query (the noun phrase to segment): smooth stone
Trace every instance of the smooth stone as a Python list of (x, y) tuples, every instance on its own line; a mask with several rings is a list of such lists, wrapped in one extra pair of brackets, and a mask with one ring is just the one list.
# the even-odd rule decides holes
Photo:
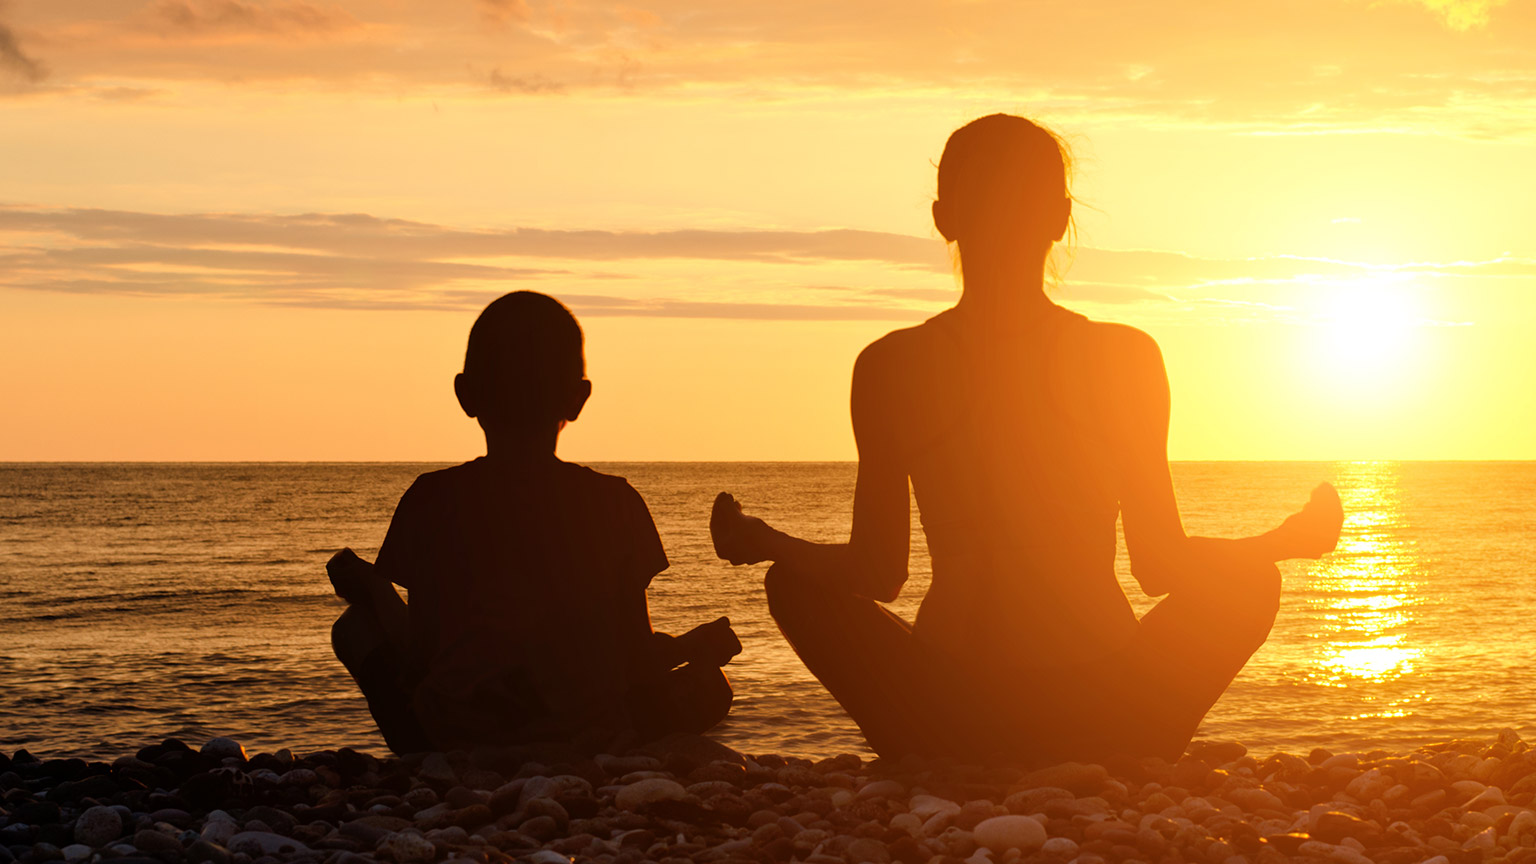
[(231, 853), (221, 845), (202, 840), (197, 840), (188, 846), (186, 852), (186, 859), (189, 864), (229, 864), (232, 859)]
[(228, 850), (234, 853), (244, 852), (252, 856), (285, 854), (289, 855), (310, 853), (310, 849), (307, 845), (295, 839), (271, 832), (245, 830), (232, 836), (228, 845)]
[(302, 787), (306, 788), (319, 783), (320, 777), (315, 771), (304, 768), (294, 768), (279, 776), (278, 781), (280, 785)]
[(221, 846), (227, 847), (230, 840), (240, 829), (233, 821), (215, 820), (210, 818), (205, 824), (199, 835), (201, 840)]
[(220, 760), (227, 758), (234, 758), (240, 761), (246, 761), (246, 754), (243, 746), (233, 739), (226, 737), (216, 737), (208, 740), (202, 747), (200, 753), (205, 756)]
[(1102, 765), (1067, 762), (1034, 771), (1020, 779), (1016, 785), (1023, 788), (1054, 787), (1066, 789), (1077, 795), (1087, 795), (1098, 791), (1109, 778), (1107, 769)]
[(652, 778), (638, 781), (622, 788), (615, 797), (615, 805), (619, 810), (633, 811), (644, 805), (666, 800), (680, 800), (687, 797), (687, 791), (683, 786), (675, 781), (661, 778)]
[(980, 822), (971, 830), (977, 844), (997, 852), (1015, 849), (1030, 851), (1040, 847), (1047, 838), (1045, 828), (1036, 820), (1028, 816), (1017, 815), (995, 816)]
[(437, 752), (427, 754), (423, 760), (417, 775), (425, 780), (433, 782), (452, 783), (457, 779), (457, 775), (445, 754)]
[(386, 835), (379, 840), (376, 846), (376, 851), (385, 853), (398, 864), (426, 864), (433, 861), (437, 854), (436, 845), (419, 834), (409, 831), (401, 831)]
[(961, 806), (956, 802), (930, 795), (914, 795), (908, 803), (908, 811), (919, 818), (926, 821), (939, 813), (955, 814), (960, 812)]
[(76, 821), (73, 836), (78, 843), (93, 847), (100, 847), (106, 845), (122, 835), (125, 828), (123, 818), (117, 810), (108, 806), (93, 806), (82, 812)]
[(883, 798), (891, 800), (898, 800), (906, 794), (906, 786), (898, 781), (886, 779), (870, 781), (859, 788), (855, 798), (862, 800), (872, 798)]
[(1290, 809), (1274, 794), (1264, 789), (1258, 788), (1234, 789), (1226, 793), (1226, 797), (1245, 811), (1267, 810), (1286, 811)]
[(572, 859), (552, 850), (546, 849), (542, 849), (522, 858), (519, 860), (533, 864), (571, 864)]
[(183, 850), (180, 842), (173, 836), (151, 829), (142, 829), (135, 833), (132, 842), (133, 846), (141, 851), (153, 854), (160, 853), (173, 853), (178, 854)]
[(860, 837), (850, 842), (844, 851), (845, 860), (850, 864), (887, 864), (891, 859), (890, 853), (885, 844), (872, 838)]
[(572, 795), (581, 796), (593, 796), (593, 789), (591, 783), (582, 777), (567, 774), (547, 777), (541, 776), (528, 778), (521, 788), (518, 799), (520, 807), (537, 798), (553, 798)]
[(60, 851), (63, 858), (67, 861), (80, 861), (88, 858), (93, 854), (93, 850), (91, 846), (79, 843), (64, 846)]
[(1068, 861), (1078, 854), (1079, 845), (1068, 837), (1051, 837), (1042, 844), (1040, 850), (1042, 854), (1055, 856)]

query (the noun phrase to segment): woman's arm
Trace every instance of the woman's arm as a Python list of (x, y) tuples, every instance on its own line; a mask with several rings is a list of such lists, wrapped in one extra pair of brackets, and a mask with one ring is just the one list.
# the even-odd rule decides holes
[(1134, 578), (1150, 596), (1179, 590), (1180, 582), (1197, 574), (1221, 572), (1294, 558), (1316, 558), (1335, 548), (1342, 522), (1342, 509), (1335, 490), (1326, 482), (1315, 489), (1307, 505), (1268, 533), (1240, 539), (1187, 537), (1179, 516), (1167, 460), (1167, 437), (1169, 422), (1169, 388), (1162, 356), (1153, 338), (1128, 326), (1106, 329), (1112, 343), (1107, 355), (1119, 379), (1115, 403), (1117, 440), (1123, 448), (1121, 504), (1123, 525)]
[(908, 476), (895, 441), (891, 419), (899, 407), (897, 386), (889, 347), (883, 340), (865, 349), (855, 364), (850, 407), (859, 458), (851, 539), (846, 544), (823, 544), (800, 539), (773, 528), (759, 518), (746, 516), (730, 493), (719, 494), (711, 518), (711, 532), (718, 555), (734, 564), (756, 563), (766, 560), (782, 563), (801, 575), (831, 587), (885, 602), (895, 599), (907, 578), (910, 529), (910, 506)]

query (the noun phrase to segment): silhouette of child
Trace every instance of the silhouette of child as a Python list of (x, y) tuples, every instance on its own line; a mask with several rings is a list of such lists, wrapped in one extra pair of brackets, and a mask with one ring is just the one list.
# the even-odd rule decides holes
[[(336, 592), (351, 604), (333, 627), (333, 646), (364, 694), (389, 747), (398, 753), (559, 740), (591, 749), (615, 748), (677, 732), (703, 732), (723, 719), (731, 706), (732, 690), (720, 668), (741, 649), (726, 617), (677, 638), (651, 630), (645, 590), (668, 561), (644, 500), (625, 480), (556, 458), (558, 432), (578, 417), (592, 390), (584, 372), (582, 331), (570, 310), (546, 295), (521, 290), (493, 301), (471, 329), (463, 372), (454, 379), (459, 404), (484, 430), (488, 454), (468, 463), (419, 476), (399, 502), (375, 565), (344, 549), (327, 564)], [(409, 589), (409, 605), (402, 603), (390, 583)]]

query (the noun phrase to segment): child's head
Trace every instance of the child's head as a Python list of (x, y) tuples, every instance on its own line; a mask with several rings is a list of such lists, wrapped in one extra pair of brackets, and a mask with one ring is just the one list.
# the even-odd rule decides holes
[(486, 432), (538, 432), (559, 427), (576, 419), (590, 394), (590, 382), (585, 379), (582, 331), (573, 314), (556, 299), (530, 290), (506, 294), (486, 306), (470, 331), (463, 372), (455, 377), (455, 391), (466, 414), (477, 419)]

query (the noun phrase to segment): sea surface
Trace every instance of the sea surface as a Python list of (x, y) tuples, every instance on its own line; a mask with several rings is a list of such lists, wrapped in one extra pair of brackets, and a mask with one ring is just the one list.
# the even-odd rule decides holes
[[(343, 609), (324, 576), (324, 561), (343, 545), (373, 557), (400, 495), (415, 476), (436, 464), (0, 464), (0, 749), (26, 748), (40, 755), (110, 758), (171, 735), (196, 743), (215, 735), (235, 736), (252, 752), (289, 747), (299, 752), (343, 746), (385, 752), (361, 698), (329, 647), (329, 624)], [(1283, 563), (1285, 593), (1273, 634), (1206, 719), (1198, 737), (1243, 740), (1253, 751), (1400, 748), (1456, 737), (1487, 737), (1506, 727), (1536, 739), (1536, 463), (1268, 463), (1175, 463), (1173, 473), (1186, 526), (1192, 535), (1237, 536), (1263, 532), (1301, 505), (1316, 482), (1331, 480), (1339, 489), (1348, 516), (1339, 550), (1321, 561)], [(767, 615), (759, 567), (731, 567), (711, 554), (706, 524), (712, 497), (725, 489), (780, 528), (817, 541), (846, 540), (856, 466), (845, 463), (637, 463), (593, 466), (628, 478), (647, 500), (673, 564), (649, 593), (654, 625), (676, 633), (725, 613), (731, 617), (746, 649), (728, 668), (739, 696), (731, 716), (713, 735), (746, 752), (819, 756), (848, 751), (868, 755), (858, 731), (794, 656)], [(926, 588), (930, 572), (921, 530), (914, 519), (911, 579), (893, 609), (911, 619)], [(1130, 579), (1122, 544), (1118, 574), (1139, 613), (1154, 604)]]

